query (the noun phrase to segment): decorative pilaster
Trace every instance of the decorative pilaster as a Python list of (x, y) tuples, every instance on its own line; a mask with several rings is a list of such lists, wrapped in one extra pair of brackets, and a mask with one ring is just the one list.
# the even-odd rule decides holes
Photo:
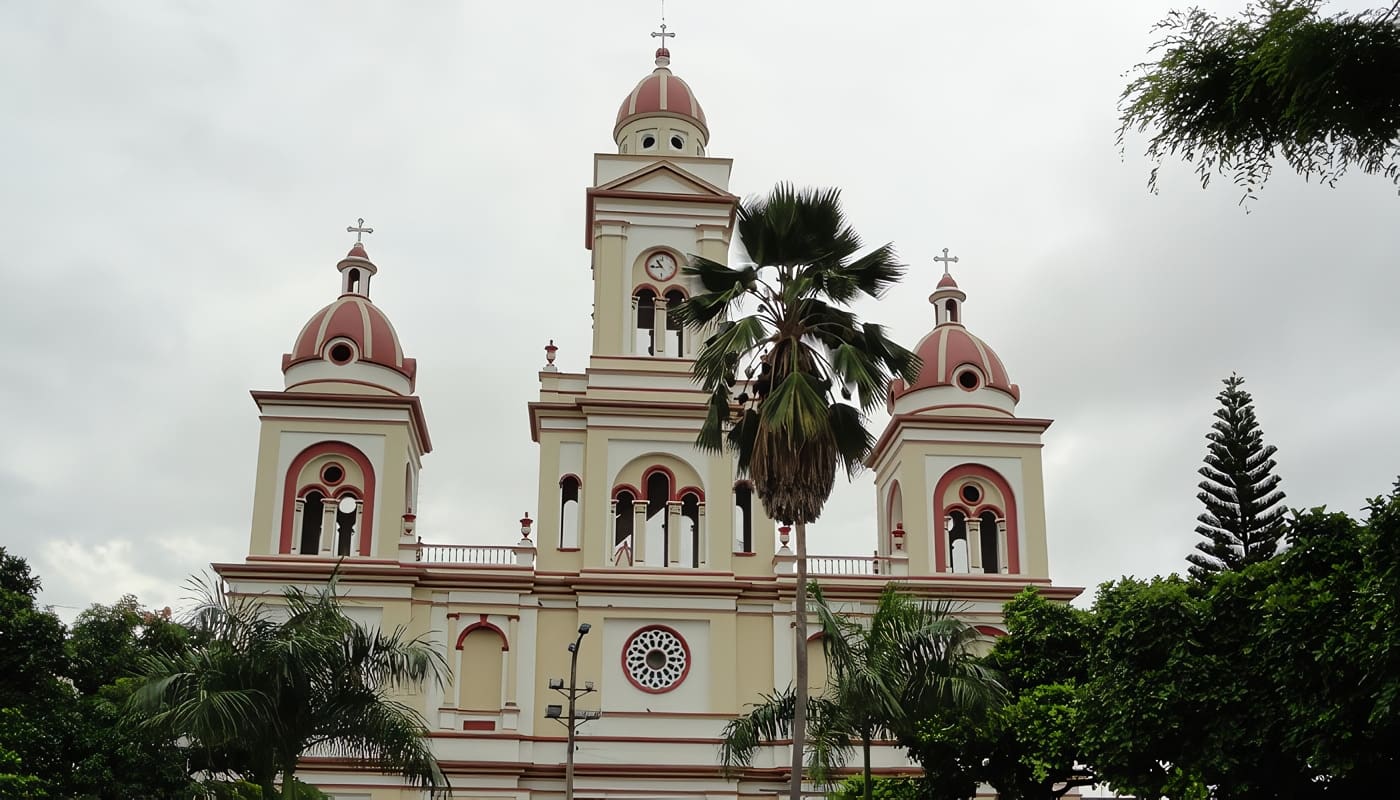
[(966, 522), (969, 572), (973, 573), (982, 572), (982, 558), (980, 528), (980, 519), (971, 516)]
[(667, 501), (666, 513), (667, 561), (669, 562), (666, 566), (680, 565), (681, 552), (680, 539), (682, 531), (681, 501)]

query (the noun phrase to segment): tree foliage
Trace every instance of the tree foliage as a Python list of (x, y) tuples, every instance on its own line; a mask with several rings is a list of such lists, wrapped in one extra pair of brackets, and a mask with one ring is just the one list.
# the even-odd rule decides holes
[(1004, 673), (1013, 700), (996, 714), (987, 730), (969, 737), (968, 752), (986, 754), (982, 776), (1006, 798), (1054, 800), (1074, 781), (1098, 781), (1135, 796), (1232, 800), (1325, 800), (1385, 794), (1399, 765), (1394, 743), (1400, 740), (1400, 481), (1392, 493), (1369, 501), (1364, 522), (1320, 509), (1296, 513), (1285, 523), (1287, 548), (1271, 557), (1199, 580), (1127, 578), (1100, 586), (1092, 609), (1085, 611), (1053, 604), (1027, 590), (1006, 606), (1009, 635), (999, 640), (989, 660)]
[(275, 782), (280, 775), (284, 800), (295, 797), (295, 774), (300, 758), (314, 748), (319, 755), (344, 757), (373, 768), (398, 773), (417, 786), (441, 795), (450, 789), (426, 739), (427, 728), (420, 715), (395, 696), (432, 679), (441, 683), (447, 667), (441, 654), (422, 637), (412, 637), (401, 627), (388, 632), (360, 627), (343, 612), (334, 580), (313, 592), (288, 586), (278, 607), (253, 599), (231, 597), (211, 583), (204, 586), (204, 599), (194, 617), (196, 644), (177, 652), (148, 654), (139, 663), (143, 680), (127, 705), (139, 728), (187, 738), (213, 769), (243, 776), (261, 787), (266, 797), (276, 796)]
[(1265, 560), (1273, 556), (1283, 535), (1286, 508), (1282, 505), (1285, 495), (1278, 487), (1282, 479), (1274, 472), (1276, 447), (1264, 444), (1250, 393), (1242, 388), (1244, 380), (1235, 374), (1223, 381), (1225, 388), (1217, 395), (1220, 406), (1215, 413), (1216, 420), (1207, 436), (1209, 442), (1204, 465), (1198, 470), (1203, 479), (1198, 497), (1206, 509), (1198, 518), (1197, 533), (1207, 540), (1196, 544), (1197, 552), (1188, 556), (1191, 574), (1198, 579), (1222, 570), (1239, 570), (1249, 564)]
[(1129, 131), (1153, 131), (1146, 152), (1154, 163), (1148, 186), (1155, 192), (1161, 161), (1170, 155), (1194, 164), (1204, 187), (1214, 174), (1227, 175), (1245, 191), (1242, 202), (1255, 196), (1270, 175), (1274, 159), (1281, 158), (1296, 172), (1332, 185), (1350, 169), (1382, 175), (1400, 184), (1400, 51), (1400, 3), (1384, 9), (1324, 16), (1322, 0), (1255, 0), (1238, 18), (1220, 17), (1200, 8), (1172, 12), (1155, 27), (1163, 36), (1149, 51), (1154, 60), (1137, 65), (1138, 75), (1128, 84), (1120, 100), (1119, 145)]

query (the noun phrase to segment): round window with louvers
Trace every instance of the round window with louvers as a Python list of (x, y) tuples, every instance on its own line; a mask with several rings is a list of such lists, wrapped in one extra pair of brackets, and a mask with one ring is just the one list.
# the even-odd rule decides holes
[(673, 690), (685, 680), (691, 664), (691, 656), (688, 646), (680, 634), (668, 627), (656, 625), (643, 628), (633, 634), (623, 648), (622, 661), (624, 673), (637, 689), (650, 693), (663, 693)]

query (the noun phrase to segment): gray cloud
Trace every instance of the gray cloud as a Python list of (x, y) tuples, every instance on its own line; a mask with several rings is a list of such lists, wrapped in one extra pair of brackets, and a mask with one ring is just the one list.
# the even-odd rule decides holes
[[(0, 409), (8, 423), (0, 460), (0, 504), (8, 513), (0, 543), (30, 558), (46, 582), (46, 601), (76, 607), (134, 591), (156, 606), (178, 601), (186, 575), (246, 553), (258, 421), (247, 389), (280, 387), (279, 359), (306, 318), (333, 296), (345, 224), (362, 215), (379, 230), (368, 244), (382, 270), (374, 292), (420, 365), (420, 388), (435, 443), (421, 490), (421, 532), (432, 540), (507, 543), (521, 510), (535, 510), (535, 456), (524, 417), (546, 339), (556, 339), (565, 369), (581, 368), (588, 346), (589, 255), (582, 247), (583, 196), (594, 151), (610, 151), (612, 118), (624, 93), (650, 69), (652, 6), (620, 3), (471, 4), (255, 3), (227, 4), (7, 3), (0, 11), (0, 106), (4, 106), (0, 330), (6, 344)], [(946, 245), (959, 255), (969, 327), (995, 346), (1024, 393), (1020, 413), (1057, 419), (1045, 440), (1052, 568), (1058, 581), (1087, 586), (1120, 575), (1178, 570), (1194, 541), (1194, 486), (1219, 379), (1236, 369), (1247, 377), (1292, 503), (1355, 510), (1397, 474), (1394, 356), (1400, 200), (1387, 182), (1353, 176), (1331, 191), (1279, 173), (1247, 215), (1229, 184), (1201, 191), (1187, 169), (1167, 167), (1161, 196), (1147, 195), (1139, 141), (1121, 157), (1113, 142), (1122, 72), (1142, 57), (1168, 2), (988, 5), (795, 3), (671, 3), (674, 66), (702, 99), (713, 130), (712, 153), (735, 158), (734, 190), (759, 193), (779, 179), (844, 186), (849, 213), (870, 242), (895, 241), (912, 267), (908, 282), (883, 302), (859, 308), (912, 345), (932, 324), (925, 298), (938, 273), (929, 259)], [(839, 488), (814, 536), (813, 551), (863, 552), (873, 548), (870, 477)]]

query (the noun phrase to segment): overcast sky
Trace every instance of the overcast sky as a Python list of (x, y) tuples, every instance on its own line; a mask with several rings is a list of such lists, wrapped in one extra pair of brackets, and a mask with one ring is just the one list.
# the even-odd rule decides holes
[[(374, 295), (419, 363), (419, 386), (436, 450), (425, 460), (418, 529), (427, 541), (510, 544), (522, 510), (536, 511), (536, 453), (525, 417), (546, 340), (555, 339), (565, 371), (586, 366), (591, 289), (582, 218), (593, 153), (615, 151), (610, 134), (619, 101), (652, 68), (657, 2), (94, 2), (0, 2), (0, 269), (2, 546), (28, 558), (63, 615), (131, 591), (152, 607), (179, 602), (187, 575), (246, 555), (259, 421), (248, 389), (281, 389), (280, 359), (307, 317), (335, 296), (348, 225), (361, 216), (376, 229), (367, 246), (380, 268)], [(932, 324), (933, 255), (952, 248), (969, 328), (996, 348), (1023, 393), (1019, 414), (1056, 419), (1045, 440), (1051, 570), (1057, 582), (1090, 587), (1108, 579), (1181, 570), (1194, 541), (1195, 485), (1221, 377), (1243, 374), (1293, 505), (1356, 510), (1400, 474), (1396, 355), (1400, 196), (1387, 181), (1352, 175), (1330, 190), (1279, 172), (1247, 215), (1228, 180), (1203, 191), (1186, 168), (1169, 167), (1152, 197), (1141, 138), (1117, 151), (1115, 99), (1171, 2), (960, 3), (671, 0), (673, 67), (703, 102), (712, 130), (711, 155), (734, 158), (733, 191), (760, 193), (779, 180), (843, 187), (847, 213), (869, 243), (895, 242), (911, 274), (885, 301), (858, 308), (912, 347)], [(869, 553), (875, 542), (870, 475), (838, 488), (813, 536), (813, 553)]]

